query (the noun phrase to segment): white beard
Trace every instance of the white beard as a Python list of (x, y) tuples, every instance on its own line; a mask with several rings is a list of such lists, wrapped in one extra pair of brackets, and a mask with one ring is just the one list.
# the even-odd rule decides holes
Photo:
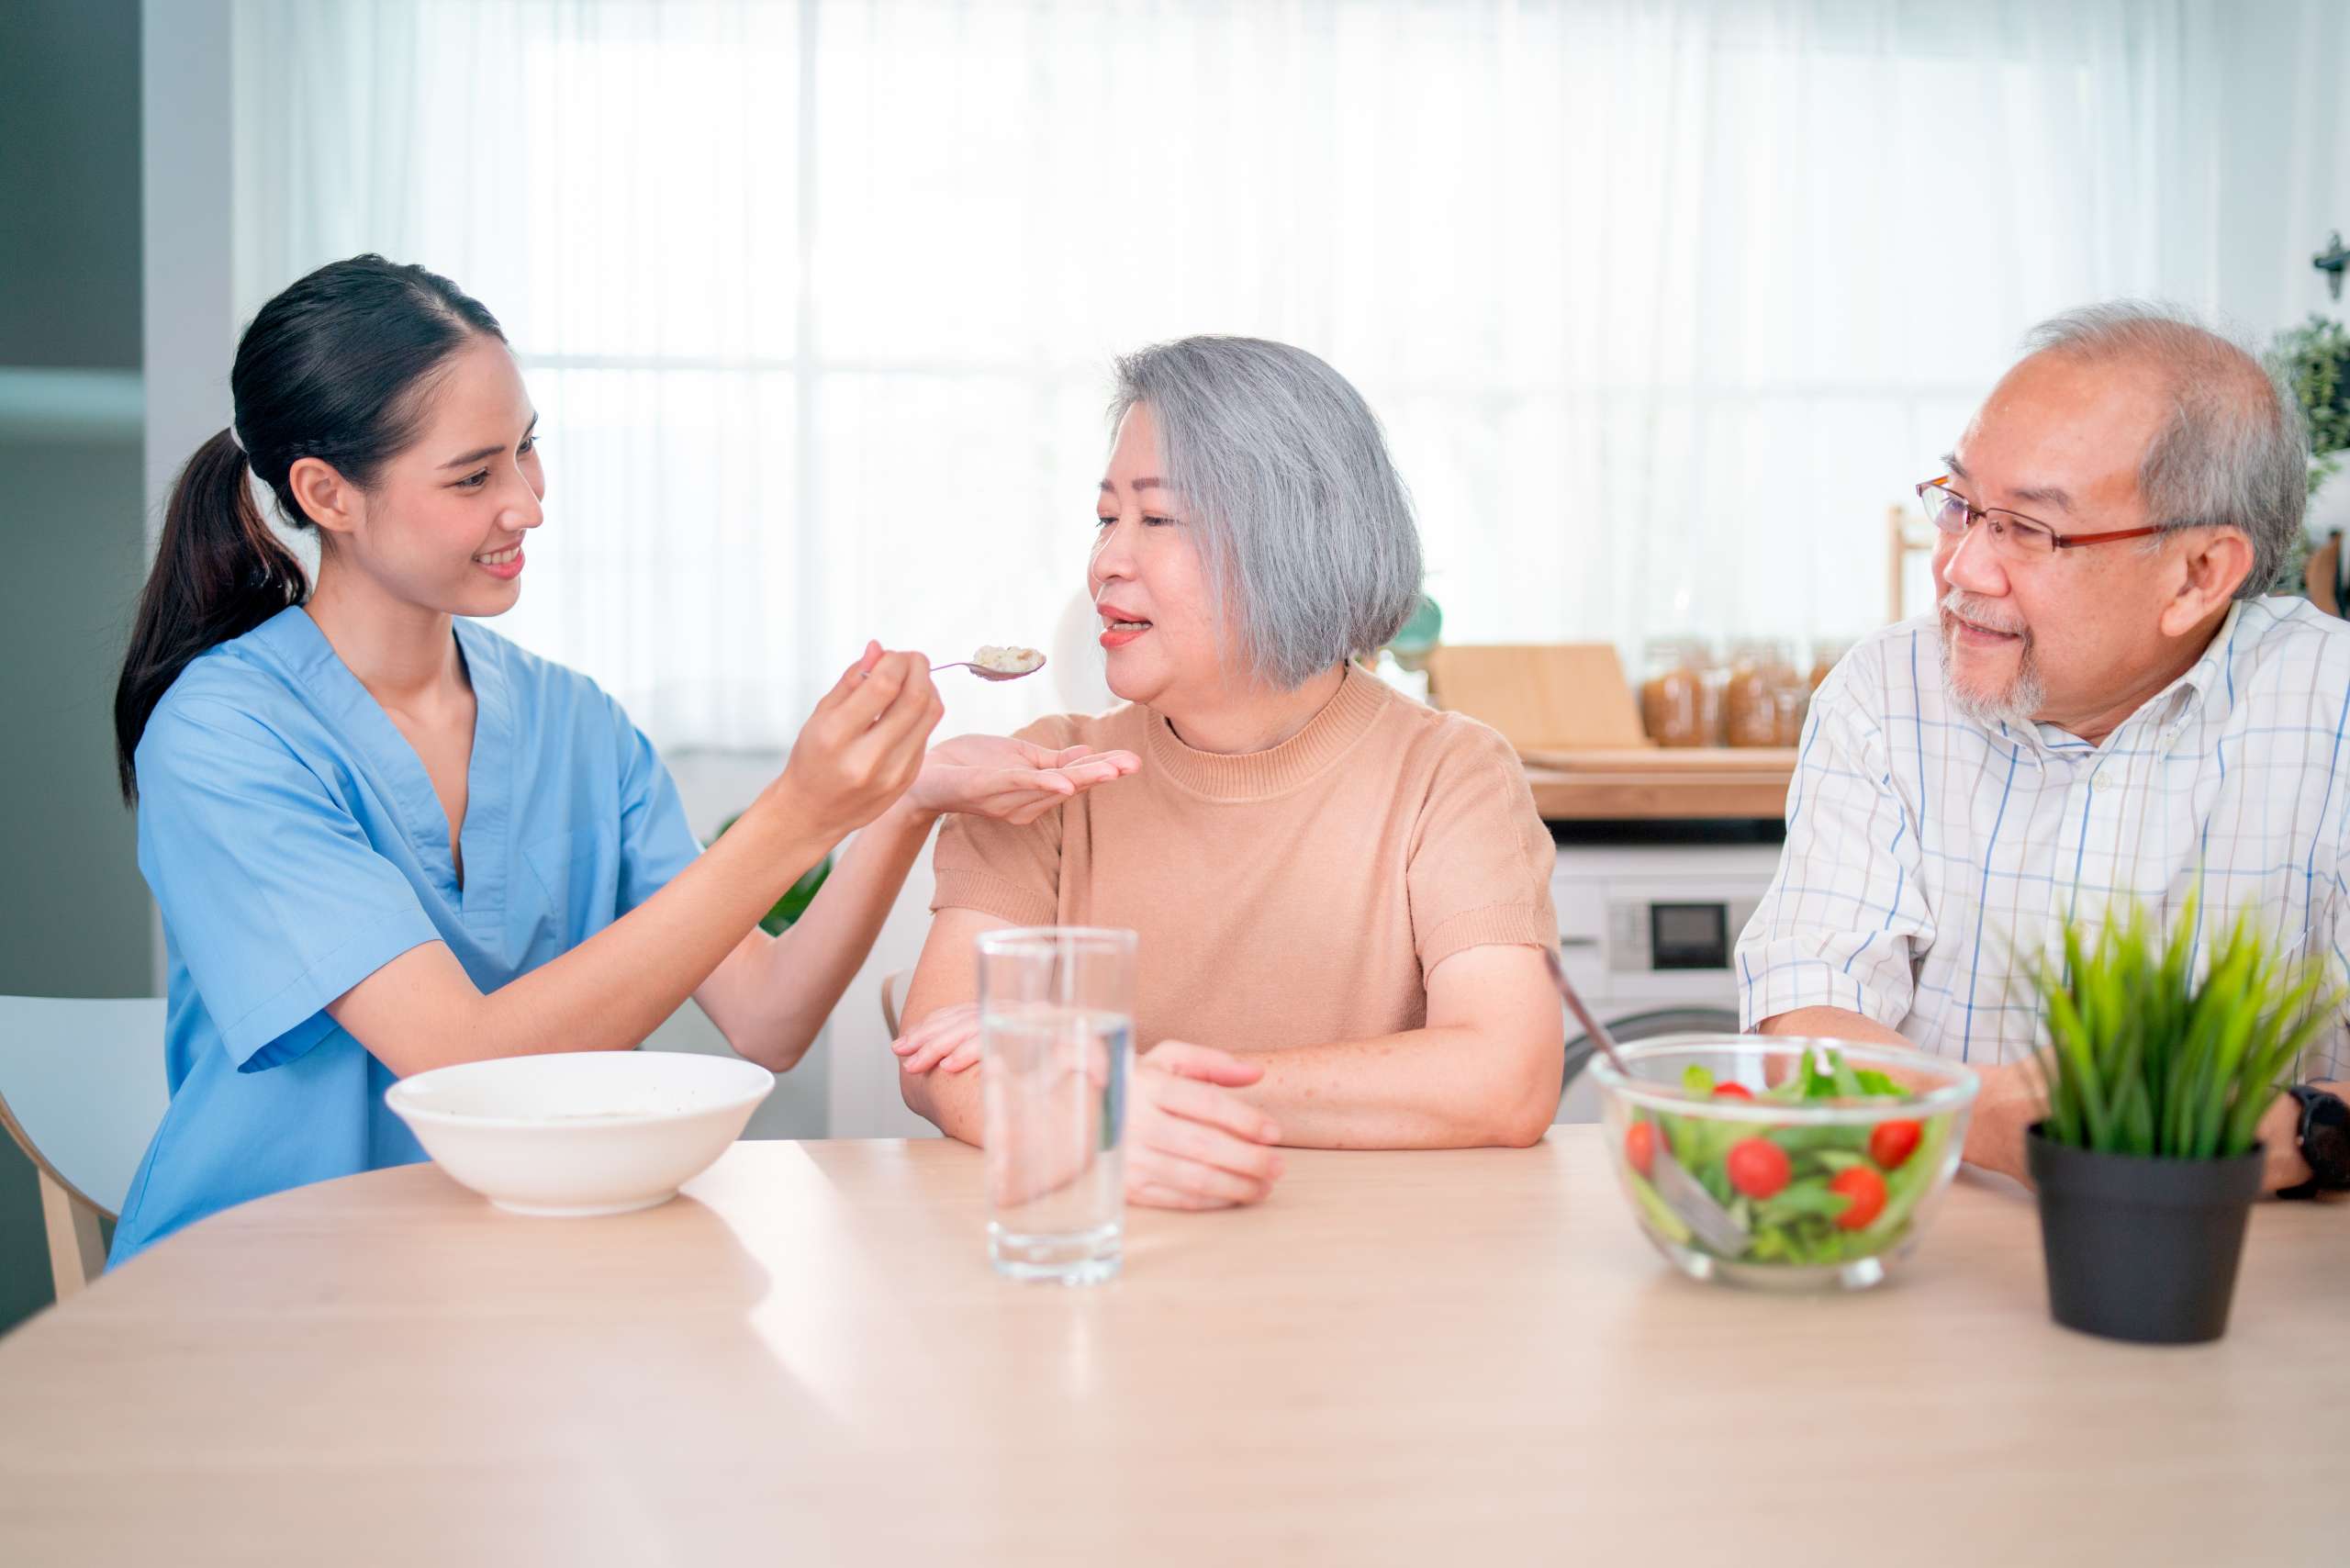
[[(1971, 609), (1970, 597), (1953, 588), (1939, 607), (1942, 612), (1939, 643), (1945, 689), (1954, 708), (1966, 717), (1989, 728), (2001, 724), (2020, 728), (2031, 723), (2045, 703), (2046, 689), (2033, 655), (2032, 643), (2028, 630), (2022, 633), (2019, 668), (2002, 690), (1985, 694), (1964, 686), (1956, 670), (1953, 648), (1955, 629), (1952, 617)], [(1965, 617), (1978, 624), (1998, 624), (1994, 617), (1975, 613)]]

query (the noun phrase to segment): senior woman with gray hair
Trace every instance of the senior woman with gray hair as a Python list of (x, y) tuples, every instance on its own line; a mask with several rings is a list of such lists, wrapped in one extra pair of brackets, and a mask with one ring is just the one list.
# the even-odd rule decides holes
[(1101, 716), (1049, 718), (1020, 733), (1040, 745), (1135, 752), (1145, 760), (1136, 778), (1060, 804), (1028, 826), (953, 820), (936, 848), (936, 916), (907, 999), (901, 1076), (907, 1103), (953, 1137), (978, 1143), (982, 1122), (972, 1018), (976, 936), (1003, 925), (1083, 924), (1134, 928), (1141, 948), (1125, 1181), (1136, 1203), (1205, 1209), (1261, 1199), (1282, 1169), (1276, 1146), (1412, 1148), (1531, 1144), (1554, 1118), (1561, 1064), (1561, 1016), (1540, 957), (1556, 934), (1548, 889), (1553, 850), (1513, 751), (1491, 729), (1404, 699), (1349, 662), (1390, 640), (1418, 600), (1422, 556), (1409, 507), (1373, 415), (1352, 386), (1315, 355), (1274, 342), (1196, 337), (1148, 349), (1123, 360), (1088, 571), (1111, 688), (1126, 704)]

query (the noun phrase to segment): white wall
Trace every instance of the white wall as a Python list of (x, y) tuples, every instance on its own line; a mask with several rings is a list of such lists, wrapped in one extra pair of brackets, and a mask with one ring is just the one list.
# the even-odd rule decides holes
[[(2350, 301), (2335, 300), (2311, 260), (2335, 230), (2350, 236), (2350, 117), (2337, 85), (2350, 59), (2350, 8), (2331, 0), (2268, 0), (2229, 8), (2226, 29), (2204, 41), (2208, 73), (2193, 90), (2217, 95), (2228, 112), (2217, 118), (2225, 129), (2205, 176), (2218, 184), (2221, 220), (2208, 235), (2181, 237), (2200, 250), (2210, 280), (2208, 297), (2192, 301), (2215, 313), (2232, 334), (2257, 344), (2316, 314), (2344, 319)], [(2308, 522), (2313, 535), (2350, 528), (2350, 482), (2337, 479), (2311, 500)]]
[(2339, 317), (2344, 308), (2329, 297), (2323, 276), (2309, 264), (2331, 230), (2350, 230), (2350, 112), (2345, 112), (2338, 84), (2350, 62), (2350, 10), (2334, 0), (2270, 0), (2225, 7), (2224, 27), (2205, 41), (2209, 74), (2194, 90), (2214, 94), (2225, 111), (2215, 117), (2225, 131), (2200, 176), (2215, 182), (2222, 217), (2210, 235), (2180, 237), (2208, 252), (2211, 297), (2199, 301), (2239, 333), (2256, 342), (2316, 312)]

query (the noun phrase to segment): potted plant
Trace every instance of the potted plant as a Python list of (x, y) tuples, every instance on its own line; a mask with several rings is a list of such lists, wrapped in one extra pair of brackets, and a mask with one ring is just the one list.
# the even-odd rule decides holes
[(2068, 922), (2061, 972), (2042, 964), (2034, 970), (2051, 1044), (2036, 1060), (2046, 1113), (2027, 1133), (2028, 1166), (2037, 1185), (2052, 1315), (2065, 1326), (2109, 1338), (2156, 1343), (2198, 1342), (2224, 1333), (2249, 1206), (2259, 1193), (2265, 1159), (2256, 1126), (2285, 1084), (2295, 1061), (2341, 1000), (2339, 993), (2322, 994), (2322, 969), (2314, 961), (2294, 961), (2241, 916), (2212, 949), (2200, 979), (2196, 976), (2197, 901), (2191, 897), (2165, 942), (2142, 907), (2109, 923), (2092, 945)]

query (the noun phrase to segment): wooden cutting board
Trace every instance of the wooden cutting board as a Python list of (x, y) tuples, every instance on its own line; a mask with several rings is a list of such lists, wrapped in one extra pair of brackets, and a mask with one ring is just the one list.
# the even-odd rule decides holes
[(1441, 644), (1429, 653), (1431, 695), (1443, 708), (1472, 716), (1496, 729), (1521, 752), (1607, 748), (1653, 751), (1642, 733), (1636, 703), (1612, 644)]

